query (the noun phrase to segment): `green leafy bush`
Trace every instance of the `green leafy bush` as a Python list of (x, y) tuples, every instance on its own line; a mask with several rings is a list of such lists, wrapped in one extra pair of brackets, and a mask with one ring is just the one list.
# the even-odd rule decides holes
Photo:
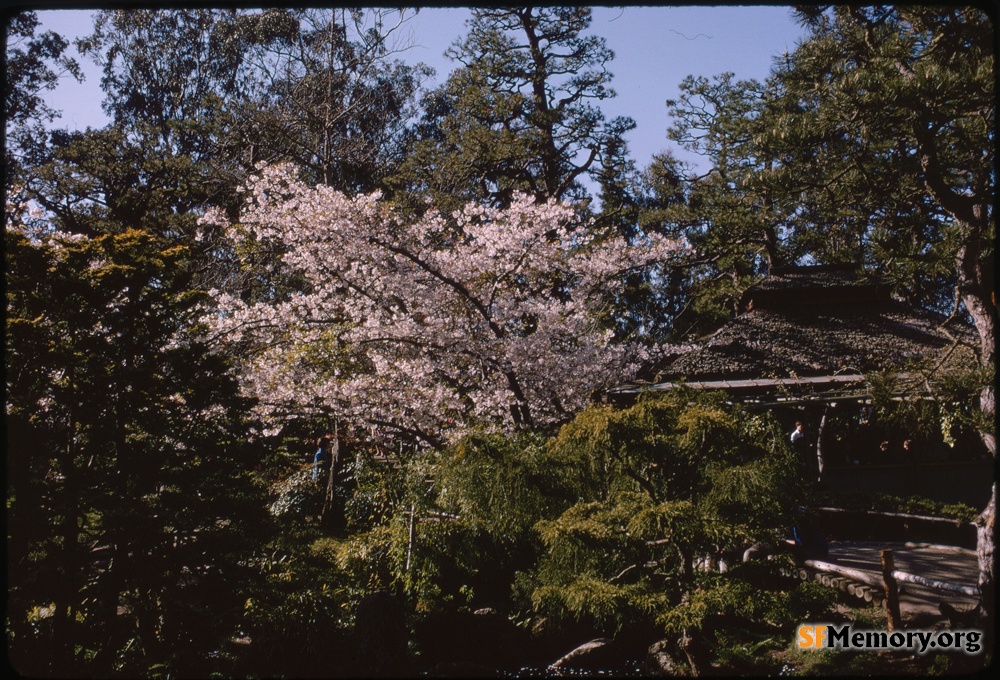
[(709, 617), (728, 614), (774, 626), (784, 626), (809, 599), (801, 593), (796, 601), (781, 591), (769, 591), (738, 574), (706, 574), (721, 562), (737, 563), (749, 544), (777, 542), (806, 493), (780, 427), (767, 415), (752, 414), (726, 403), (724, 395), (679, 391), (660, 397), (643, 399), (626, 410), (597, 405), (582, 413), (550, 442), (549, 455), (569, 466), (578, 501), (556, 518), (540, 521), (536, 527), (545, 547), (535, 577), (532, 601), (538, 615), (589, 621), (608, 634), (654, 622), (667, 632), (701, 628)]

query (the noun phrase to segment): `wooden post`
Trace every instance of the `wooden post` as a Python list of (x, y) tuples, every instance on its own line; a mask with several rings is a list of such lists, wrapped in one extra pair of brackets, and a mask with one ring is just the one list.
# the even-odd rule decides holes
[(817, 466), (817, 481), (822, 481), (823, 473), (825, 468), (823, 451), (824, 435), (826, 431), (827, 420), (827, 416), (833, 404), (827, 403), (824, 408), (824, 411), (821, 417), (817, 434), (816, 452)]
[(885, 590), (885, 605), (887, 613), (888, 623), (888, 631), (892, 632), (901, 627), (901, 619), (898, 589), (896, 581), (893, 575), (894, 567), (894, 556), (892, 550), (882, 550), (880, 554), (881, 558), (882, 572)]

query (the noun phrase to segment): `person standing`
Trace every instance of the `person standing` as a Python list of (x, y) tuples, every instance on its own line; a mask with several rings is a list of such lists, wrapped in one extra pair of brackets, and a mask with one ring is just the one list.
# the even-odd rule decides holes
[(807, 475), (809, 468), (808, 443), (806, 438), (805, 427), (801, 421), (797, 421), (795, 427), (790, 436), (791, 445), (796, 457), (797, 464), (801, 474)]
[(317, 449), (313, 458), (312, 480), (318, 483), (321, 479), (325, 481), (328, 472), (329, 472), (332, 460), (330, 448), (331, 442), (331, 436), (326, 434), (317, 439)]
[(795, 428), (791, 434), (790, 440), (794, 448), (804, 445), (804, 436), (805, 438), (804, 425), (800, 420), (795, 423)]

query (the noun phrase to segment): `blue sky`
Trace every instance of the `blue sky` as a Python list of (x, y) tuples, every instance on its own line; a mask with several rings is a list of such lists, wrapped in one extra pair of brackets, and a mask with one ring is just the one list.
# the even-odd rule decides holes
[[(679, 96), (678, 85), (688, 75), (712, 76), (730, 70), (739, 78), (765, 78), (774, 57), (793, 50), (804, 33), (792, 16), (790, 6), (626, 6), (594, 8), (590, 32), (603, 37), (616, 56), (609, 68), (614, 75), (613, 86), (619, 96), (601, 104), (607, 118), (623, 115), (633, 117), (638, 127), (627, 138), (638, 167), (645, 167), (654, 153), (670, 149), (684, 159), (695, 160), (679, 151), (665, 136), (669, 121), (664, 101)], [(437, 70), (436, 82), (442, 82), (455, 64), (442, 55), (448, 46), (465, 35), (466, 8), (424, 8), (406, 25), (413, 46), (400, 56), (407, 61), (422, 61)], [(107, 121), (100, 108), (99, 70), (90, 60), (80, 59), (88, 77), (80, 86), (68, 78), (46, 99), (64, 114), (56, 126), (77, 129), (103, 126)], [(46, 10), (37, 12), (45, 30), (55, 30), (70, 39), (88, 34), (92, 26), (90, 12), (84, 10)]]

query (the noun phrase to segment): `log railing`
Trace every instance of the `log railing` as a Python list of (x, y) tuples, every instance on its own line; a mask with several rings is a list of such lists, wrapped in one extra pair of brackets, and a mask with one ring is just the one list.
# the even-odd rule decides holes
[[(892, 550), (881, 550), (881, 575), (820, 560), (804, 560), (796, 575), (803, 580), (814, 579), (828, 586), (835, 587), (859, 598), (877, 605), (884, 605), (887, 613), (888, 628), (891, 632), (900, 626), (899, 582), (910, 583), (949, 593), (979, 597), (978, 587), (953, 584), (894, 569), (894, 556)], [(941, 546), (926, 544), (913, 544), (907, 543), (906, 547), (927, 548), (958, 554), (975, 554), (968, 550), (951, 546)]]

